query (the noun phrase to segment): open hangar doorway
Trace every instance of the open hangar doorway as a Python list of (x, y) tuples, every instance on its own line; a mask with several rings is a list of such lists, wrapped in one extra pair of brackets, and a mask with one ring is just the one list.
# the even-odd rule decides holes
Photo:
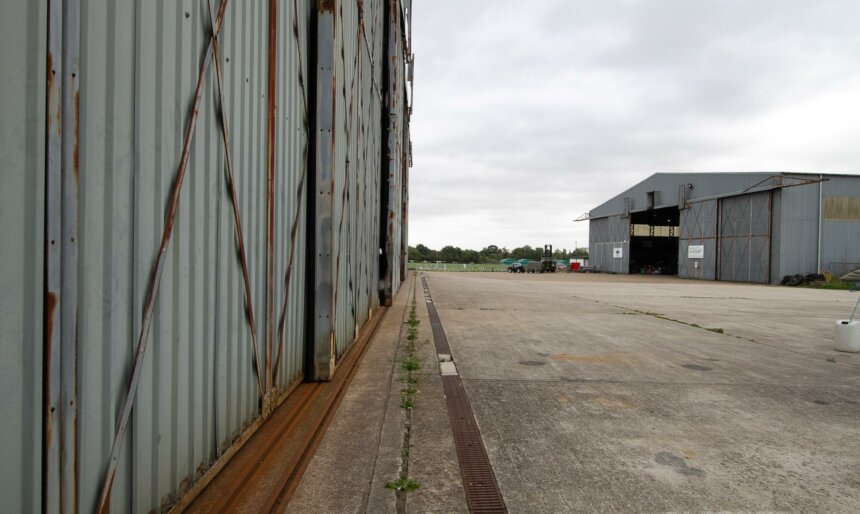
[(629, 274), (644, 274), (677, 275), (678, 271), (679, 231), (680, 210), (676, 207), (668, 207), (630, 213), (630, 247)]

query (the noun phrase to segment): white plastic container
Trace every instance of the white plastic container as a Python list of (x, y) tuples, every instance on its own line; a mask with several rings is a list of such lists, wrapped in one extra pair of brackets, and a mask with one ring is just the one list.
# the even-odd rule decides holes
[(835, 350), (846, 352), (860, 352), (860, 321), (838, 320), (835, 323)]

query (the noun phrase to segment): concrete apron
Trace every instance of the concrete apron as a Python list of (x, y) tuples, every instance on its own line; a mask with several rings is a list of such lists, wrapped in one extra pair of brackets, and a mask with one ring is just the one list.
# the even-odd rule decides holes
[(860, 379), (858, 355), (832, 351), (832, 324), (854, 297), (836, 292), (675, 280), (633, 280), (619, 277), (547, 276), (516, 276), (499, 273), (428, 273), (430, 288), (507, 505), (511, 512), (801, 511), (806, 512), (856, 512), (860, 501)]
[[(860, 355), (832, 351), (832, 324), (857, 298), (834, 292), (656, 278), (570, 275), (520, 276), (498, 273), (427, 273), (429, 285), (507, 506), (513, 512), (793, 511), (814, 512), (853, 512), (860, 501)], [(385, 319), (287, 511), (294, 512), (398, 512), (396, 494), (383, 485), (398, 476), (405, 414), (400, 405), (398, 344), (402, 345), (414, 280), (411, 275)], [(432, 342), (418, 346), (426, 371), (412, 416), (412, 443), (408, 475), (422, 485), (400, 505), (400, 512), (466, 512), (466, 506)], [(417, 293), (420, 341), (432, 338), (420, 286)]]
[[(292, 513), (398, 513), (398, 495), (384, 484), (398, 478), (404, 458), (408, 458), (409, 477), (421, 484), (419, 490), (404, 495), (399, 511), (453, 513), (467, 511), (451, 429), (445, 405), (438, 365), (420, 283), (416, 291), (416, 275), (411, 272), (378, 329), (342, 402), (286, 511)], [(416, 313), (419, 320), (418, 354), (422, 363), (416, 403), (411, 415), (411, 446), (406, 457), (402, 451), (406, 412), (401, 406), (400, 362), (406, 340), (405, 324), (414, 292), (417, 303)]]

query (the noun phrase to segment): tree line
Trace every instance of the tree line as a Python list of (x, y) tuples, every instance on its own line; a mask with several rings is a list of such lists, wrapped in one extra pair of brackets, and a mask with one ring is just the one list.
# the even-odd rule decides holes
[[(493, 245), (488, 246), (479, 251), (451, 246), (445, 246), (440, 250), (433, 250), (422, 244), (418, 244), (416, 247), (408, 246), (409, 260), (413, 262), (432, 262), (461, 263), (465, 264), (472, 263), (495, 263), (506, 258), (540, 260), (543, 255), (543, 247), (532, 247), (527, 245), (510, 250), (506, 248)], [(559, 260), (566, 260), (572, 258), (588, 258), (588, 248), (578, 248), (571, 251), (564, 249), (553, 250), (553, 258)]]

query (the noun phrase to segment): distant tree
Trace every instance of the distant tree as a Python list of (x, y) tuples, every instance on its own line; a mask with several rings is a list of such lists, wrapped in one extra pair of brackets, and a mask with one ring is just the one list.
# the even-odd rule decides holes
[(418, 244), (416, 248), (417, 252), (419, 256), (421, 261), (433, 261), (437, 260), (435, 251), (422, 244)]
[[(509, 250), (505, 247), (499, 247), (495, 245), (489, 245), (478, 251), (470, 249), (463, 249), (450, 245), (445, 246), (439, 251), (434, 250), (422, 244), (418, 244), (414, 247), (409, 246), (408, 251), (409, 260), (415, 262), (427, 261), (431, 262), (440, 261), (452, 263), (494, 263), (506, 258), (540, 260), (543, 256), (543, 246), (533, 247), (526, 245)], [(579, 248), (570, 253), (567, 249), (554, 250), (553, 258), (560, 260), (565, 260), (572, 257), (579, 258), (588, 258), (587, 248)]]
[(448, 245), (442, 248), (438, 253), (439, 259), (445, 262), (453, 263), (457, 263), (462, 262), (462, 251), (460, 248)]
[(467, 263), (477, 263), (481, 262), (481, 256), (479, 252), (474, 250), (463, 250), (461, 253), (461, 260), (458, 262)]
[(487, 263), (494, 263), (504, 258), (501, 250), (497, 246), (493, 245), (489, 245), (481, 250), (479, 253), (480, 262)]
[[(528, 245), (522, 247), (514, 248), (511, 252), (511, 256), (515, 259), (535, 259), (535, 249)], [(539, 250), (538, 254), (541, 252)]]

